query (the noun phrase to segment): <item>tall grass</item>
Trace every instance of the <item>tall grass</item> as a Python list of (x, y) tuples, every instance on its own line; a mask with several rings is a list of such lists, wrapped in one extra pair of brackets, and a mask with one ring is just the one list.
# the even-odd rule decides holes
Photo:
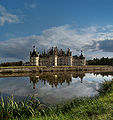
[(6, 103), (4, 102), (3, 97), (1, 97), (0, 106), (0, 120), (7, 119), (12, 119), (10, 120), (20, 118), (20, 119), (23, 118), (28, 118), (30, 116), (38, 116), (43, 115), (45, 111), (45, 107), (44, 105), (40, 103), (38, 99), (34, 97), (30, 98), (29, 97), (24, 100), (25, 101), (19, 102), (15, 102), (13, 98), (14, 97), (9, 97)]
[[(99, 91), (99, 96), (97, 96), (94, 98), (76, 98), (67, 102), (63, 104), (55, 105), (57, 106), (46, 109), (45, 113), (45, 117), (39, 117), (38, 120), (96, 120), (113, 120), (113, 80), (109, 81), (105, 81), (102, 85), (101, 89)], [(33, 120), (38, 119), (32, 117)]]

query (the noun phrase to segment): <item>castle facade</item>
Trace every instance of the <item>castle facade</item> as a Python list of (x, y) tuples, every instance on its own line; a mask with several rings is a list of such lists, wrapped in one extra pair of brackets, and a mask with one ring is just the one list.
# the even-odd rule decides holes
[(73, 66), (82, 65), (86, 65), (86, 61), (84, 56), (83, 55), (81, 50), (81, 55), (79, 56), (72, 56), (72, 53), (69, 48), (65, 51), (64, 52), (61, 48), (59, 51), (57, 47), (52, 48), (46, 52), (45, 50), (41, 53), (43, 54), (39, 54), (39, 52), (37, 52), (35, 46), (33, 46), (33, 50), (34, 51), (30, 52), (30, 65), (33, 66)]

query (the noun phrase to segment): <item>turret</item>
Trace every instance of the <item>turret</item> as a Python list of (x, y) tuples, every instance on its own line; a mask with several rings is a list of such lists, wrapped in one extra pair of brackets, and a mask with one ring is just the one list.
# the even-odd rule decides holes
[(36, 46), (34, 44), (33, 49), (33, 51), (37, 52), (36, 51)]
[(30, 65), (37, 66), (39, 66), (39, 54), (36, 50), (36, 48), (37, 47), (33, 46), (33, 50), (34, 51), (30, 52)]
[(80, 56), (79, 55), (80, 59), (85, 59), (85, 58), (82, 53), (82, 49), (81, 51), (81, 55)]

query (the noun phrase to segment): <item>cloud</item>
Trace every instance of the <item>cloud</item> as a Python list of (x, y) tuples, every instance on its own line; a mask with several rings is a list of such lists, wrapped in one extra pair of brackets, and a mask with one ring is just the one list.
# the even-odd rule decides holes
[(76, 29), (71, 29), (71, 26), (67, 25), (63, 25), (65, 26), (54, 27), (43, 31), (42, 34), (43, 35), (34, 35), (26, 37), (15, 38), (0, 42), (0, 56), (5, 57), (12, 57), (22, 59), (28, 58), (30, 50), (32, 49), (32, 45), (36, 43), (37, 49), (40, 53), (43, 49), (48, 49), (52, 46), (57, 46), (64, 49), (69, 48), (71, 48), (72, 49), (74, 53), (79, 50), (80, 51), (85, 45), (89, 45), (94, 43), (91, 40), (93, 36), (93, 34), (91, 33), (85, 32), (81, 34), (80, 35)]
[(38, 6), (36, 4), (32, 4), (31, 3), (30, 8), (36, 8)]
[(0, 26), (2, 26), (6, 23), (19, 23), (19, 17), (17, 15), (9, 13), (4, 6), (0, 5)]
[[(100, 84), (103, 80), (104, 79), (100, 76), (98, 81), (97, 78), (98, 80), (98, 76), (96, 77), (95, 75), (91, 74), (89, 74), (89, 76), (86, 74), (82, 84), (81, 83), (79, 78), (72, 78), (72, 81), (70, 85), (68, 87), (67, 83), (63, 83), (63, 84), (58, 86), (58, 88), (52, 88), (47, 82), (44, 86), (42, 81), (39, 81), (36, 85), (36, 90), (32, 89), (32, 82), (30, 85), (29, 80), (29, 78), (27, 77), (20, 77), (9, 79), (11, 78), (1, 78), (0, 81), (0, 86), (1, 92), (4, 96), (4, 94), (11, 96), (12, 94), (16, 97), (25, 97), (34, 95), (34, 96), (38, 97), (41, 101), (42, 102), (47, 104), (53, 104), (63, 101), (71, 99), (74, 97), (79, 97), (86, 96), (84, 97), (90, 96), (88, 97), (94, 96), (99, 93), (97, 91), (100, 86)], [(91, 78), (90, 80), (88, 79), (89, 77)]]
[(113, 52), (113, 40), (103, 40), (105, 41), (101, 41), (97, 42), (99, 43), (99, 49), (103, 50), (105, 52)]
[(31, 4), (25, 3), (24, 8), (27, 9), (33, 9), (37, 7), (37, 4), (33, 3)]
[[(103, 28), (105, 28), (107, 32), (104, 32), (102, 27), (94, 26), (83, 28), (72, 28), (72, 26), (68, 25), (63, 25), (65, 26), (54, 27), (44, 30), (41, 35), (34, 35), (25, 37), (15, 38), (10, 39), (5, 41), (0, 42), (0, 56), (3, 58), (8, 58), (21, 59), (26, 60), (24, 59), (29, 59), (29, 53), (32, 49), (32, 45), (35, 44), (39, 52), (42, 52), (42, 50), (46, 49), (46, 50), (53, 46), (57, 46), (65, 50), (67, 48), (71, 48), (73, 55), (78, 54), (78, 52), (80, 52), (81, 48), (86, 54), (87, 57), (90, 51), (90, 55), (88, 56), (93, 56), (92, 53), (100, 51), (107, 52), (112, 52), (113, 43), (112, 38), (112, 32), (107, 30), (109, 28), (105, 27)], [(108, 40), (105, 39), (107, 35), (108, 35), (110, 39)], [(103, 55), (105, 54), (100, 54)], [(107, 48), (106, 46), (107, 44)], [(96, 54), (95, 55), (96, 57)]]
[[(73, 78), (72, 82), (68, 87), (66, 83), (64, 83), (61, 85), (59, 85), (57, 89), (55, 88), (50, 88), (52, 87), (48, 85), (50, 84), (45, 83), (47, 84), (41, 88), (40, 87), (38, 83), (38, 96), (40, 96), (43, 103), (53, 104), (63, 101), (71, 99), (74, 97), (84, 97), (82, 96), (87, 97), (87, 96), (89, 97), (94, 96), (99, 93), (97, 91), (100, 86), (98, 85), (100, 85), (100, 81), (93, 81), (95, 80), (91, 81), (85, 80), (84, 82), (84, 79), (82, 85), (78, 78), (74, 79), (76, 78)], [(86, 77), (85, 75), (86, 79), (88, 79), (87, 76)]]

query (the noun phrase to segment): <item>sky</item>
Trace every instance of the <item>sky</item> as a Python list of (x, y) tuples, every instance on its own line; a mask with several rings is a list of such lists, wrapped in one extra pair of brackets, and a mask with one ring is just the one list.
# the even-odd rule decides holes
[(23, 60), (24, 61), (29, 61), (29, 53), (32, 49), (32, 45), (36, 45), (37, 51), (41, 52), (45, 49), (47, 50), (53, 46), (57, 46), (59, 48), (66, 50), (66, 48), (70, 48), (74, 55), (79, 55), (81, 50), (82, 50), (87, 59), (92, 59), (96, 57), (100, 58), (103, 57), (113, 57), (113, 0), (0, 0), (0, 62), (15, 61)]

